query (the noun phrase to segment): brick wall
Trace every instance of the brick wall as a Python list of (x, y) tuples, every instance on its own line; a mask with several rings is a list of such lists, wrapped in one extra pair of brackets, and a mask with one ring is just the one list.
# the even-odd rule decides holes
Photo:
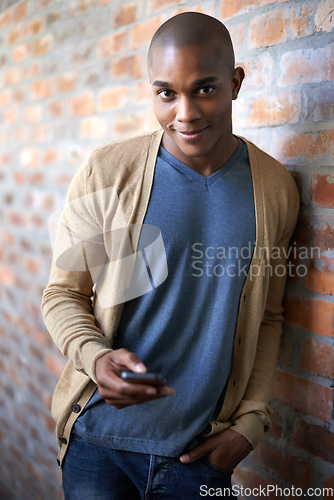
[(239, 61), (246, 69), (247, 75), (240, 97), (234, 107), (235, 131), (248, 137), (288, 166), (300, 187), (302, 203), (300, 221), (293, 241), (290, 261), (292, 270), (286, 298), (286, 322), (273, 394), (273, 430), (235, 473), (235, 481), (245, 487), (270, 484), (282, 487), (334, 487), (334, 439), (332, 382), (334, 373), (333, 342), (334, 321), (333, 236), (334, 183), (333, 82), (334, 69), (333, 0), (204, 0), (200, 2), (176, 0), (70, 0), (2, 0), (0, 7), (0, 311), (0, 474), (20, 500), (57, 500), (62, 498), (55, 459), (54, 424), (50, 416), (50, 398), (64, 362), (45, 330), (39, 309), (41, 294), (47, 282), (51, 253), (47, 229), (48, 217), (62, 204), (70, 179), (91, 149), (107, 141), (154, 127), (155, 120), (150, 109), (150, 95), (146, 80), (145, 59), (148, 41), (160, 23), (181, 10), (199, 10), (220, 18), (230, 28)]

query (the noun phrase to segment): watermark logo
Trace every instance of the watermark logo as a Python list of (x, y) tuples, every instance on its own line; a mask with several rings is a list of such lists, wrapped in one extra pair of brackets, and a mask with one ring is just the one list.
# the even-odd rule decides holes
[(289, 498), (293, 497), (314, 498), (323, 498), (334, 495), (334, 488), (308, 488), (306, 491), (300, 488), (294, 486), (288, 487), (281, 487), (271, 484), (250, 488), (237, 485), (232, 485), (232, 488), (224, 487), (226, 488), (216, 488), (210, 487), (205, 484), (201, 484), (199, 491), (199, 497), (207, 497), (240, 498), (238, 496), (256, 498), (266, 497)]
[[(292, 278), (297, 276), (304, 278), (308, 271), (307, 261), (310, 259), (320, 258), (320, 248), (316, 247), (309, 248), (305, 247), (297, 247), (296, 242), (286, 249), (282, 247), (273, 247), (270, 249), (266, 247), (259, 247), (255, 249), (249, 241), (248, 245), (242, 247), (230, 246), (206, 246), (200, 242), (196, 242), (191, 245), (192, 254), (191, 271), (191, 275), (195, 277), (200, 277), (204, 276), (211, 277), (219, 277), (226, 276), (231, 278), (250, 275), (251, 280), (259, 276), (270, 276), (283, 277), (287, 275)], [(251, 262), (254, 251), (256, 251), (255, 257), (257, 258), (258, 264)]]

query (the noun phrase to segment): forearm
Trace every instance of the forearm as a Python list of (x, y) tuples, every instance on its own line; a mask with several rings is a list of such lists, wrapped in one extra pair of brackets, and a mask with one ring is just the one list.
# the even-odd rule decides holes
[(42, 301), (42, 312), (46, 326), (55, 343), (65, 357), (71, 360), (77, 370), (83, 372), (95, 381), (94, 365), (97, 358), (112, 350), (110, 345), (96, 324), (90, 297), (75, 290), (73, 290), (61, 283), (56, 283), (53, 279), (53, 273), (51, 272), (50, 282), (43, 294)]

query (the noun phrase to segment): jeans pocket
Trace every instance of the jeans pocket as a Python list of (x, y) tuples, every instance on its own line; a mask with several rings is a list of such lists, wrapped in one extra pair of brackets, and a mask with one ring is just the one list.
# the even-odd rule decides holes
[(215, 465), (206, 457), (202, 457), (202, 461), (209, 469), (214, 471), (215, 472), (222, 474), (226, 476), (232, 476), (233, 472), (233, 470), (227, 471), (224, 470)]

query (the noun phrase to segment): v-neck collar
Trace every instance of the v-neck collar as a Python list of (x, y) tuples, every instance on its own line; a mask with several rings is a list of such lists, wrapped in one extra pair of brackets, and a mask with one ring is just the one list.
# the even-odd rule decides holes
[(243, 141), (238, 138), (238, 146), (236, 150), (232, 156), (225, 164), (212, 174), (210, 176), (206, 177), (196, 171), (178, 159), (170, 153), (162, 146), (160, 146), (159, 155), (160, 157), (182, 173), (186, 175), (190, 176), (206, 187), (208, 188), (214, 183), (230, 169), (239, 158), (242, 152), (243, 148)]

